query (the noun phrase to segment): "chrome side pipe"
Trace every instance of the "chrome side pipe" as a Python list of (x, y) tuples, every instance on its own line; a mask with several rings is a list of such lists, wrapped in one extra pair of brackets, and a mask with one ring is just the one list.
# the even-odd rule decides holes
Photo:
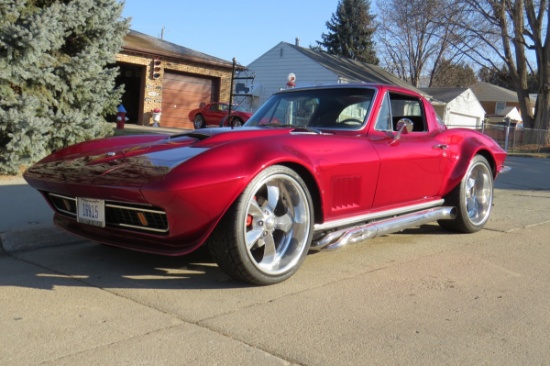
[(424, 210), (369, 223), (362, 225), (351, 227), (328, 233), (328, 234), (311, 244), (311, 250), (319, 250), (326, 249), (330, 250), (337, 249), (345, 245), (354, 243), (404, 230), (404, 229), (429, 223), (434, 221), (446, 219), (454, 219), (456, 216), (456, 207), (439, 207)]

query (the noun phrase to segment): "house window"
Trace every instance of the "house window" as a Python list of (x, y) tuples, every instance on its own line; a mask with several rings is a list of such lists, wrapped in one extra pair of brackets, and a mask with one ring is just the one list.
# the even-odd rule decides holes
[(506, 102), (496, 102), (495, 109), (495, 114), (500, 114), (506, 107)]

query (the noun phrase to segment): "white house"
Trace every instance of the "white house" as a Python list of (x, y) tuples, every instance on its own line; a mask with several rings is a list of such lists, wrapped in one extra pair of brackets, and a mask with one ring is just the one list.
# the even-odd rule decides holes
[(408, 83), (400, 79), (378, 66), (336, 56), (283, 42), (281, 42), (249, 64), (247, 68), (256, 75), (254, 81), (246, 86), (254, 96), (253, 109), (261, 104), (275, 92), (287, 87), (288, 78), (290, 74), (295, 75), (295, 87), (342, 83), (359, 82), (368, 82), (398, 85), (423, 93)]
[(467, 88), (422, 88), (421, 90), (430, 95), (436, 101), (432, 101), (435, 110), (444, 123), (450, 128), (462, 127), (476, 129), (481, 129), (485, 116), (485, 110), (471, 89)]

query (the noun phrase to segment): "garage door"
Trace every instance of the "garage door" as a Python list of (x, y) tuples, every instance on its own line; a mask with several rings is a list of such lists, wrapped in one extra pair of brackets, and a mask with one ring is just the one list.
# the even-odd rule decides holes
[(201, 103), (209, 103), (215, 98), (216, 84), (215, 79), (202, 77), (198, 76), (172, 73), (165, 72), (163, 80), (163, 88), (162, 109), (161, 126), (166, 127), (172, 127), (192, 129), (194, 125), (188, 120), (188, 115), (191, 110), (199, 107)]
[(476, 129), (480, 124), (480, 118), (475, 116), (471, 116), (450, 112), (447, 124), (448, 128), (454, 128), (458, 127)]

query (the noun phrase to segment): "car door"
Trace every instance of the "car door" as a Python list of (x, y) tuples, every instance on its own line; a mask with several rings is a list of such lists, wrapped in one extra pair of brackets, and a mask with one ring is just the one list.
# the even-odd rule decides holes
[[(403, 94), (392, 92), (386, 92), (376, 122), (368, 135), (380, 159), (380, 166), (378, 182), (372, 208), (377, 209), (392, 206), (396, 207), (401, 205), (412, 204), (438, 198), (451, 165), (445, 145), (438, 143), (437, 137), (441, 131), (429, 131), (429, 126), (422, 99), (412, 95)], [(402, 133), (397, 140), (396, 123), (403, 117), (413, 122), (413, 131), (409, 133)]]
[(205, 117), (206, 121), (206, 123), (210, 125), (215, 124), (219, 124), (222, 119), (227, 115), (227, 111), (228, 107), (226, 104), (220, 103), (212, 103), (208, 109), (208, 110)]

